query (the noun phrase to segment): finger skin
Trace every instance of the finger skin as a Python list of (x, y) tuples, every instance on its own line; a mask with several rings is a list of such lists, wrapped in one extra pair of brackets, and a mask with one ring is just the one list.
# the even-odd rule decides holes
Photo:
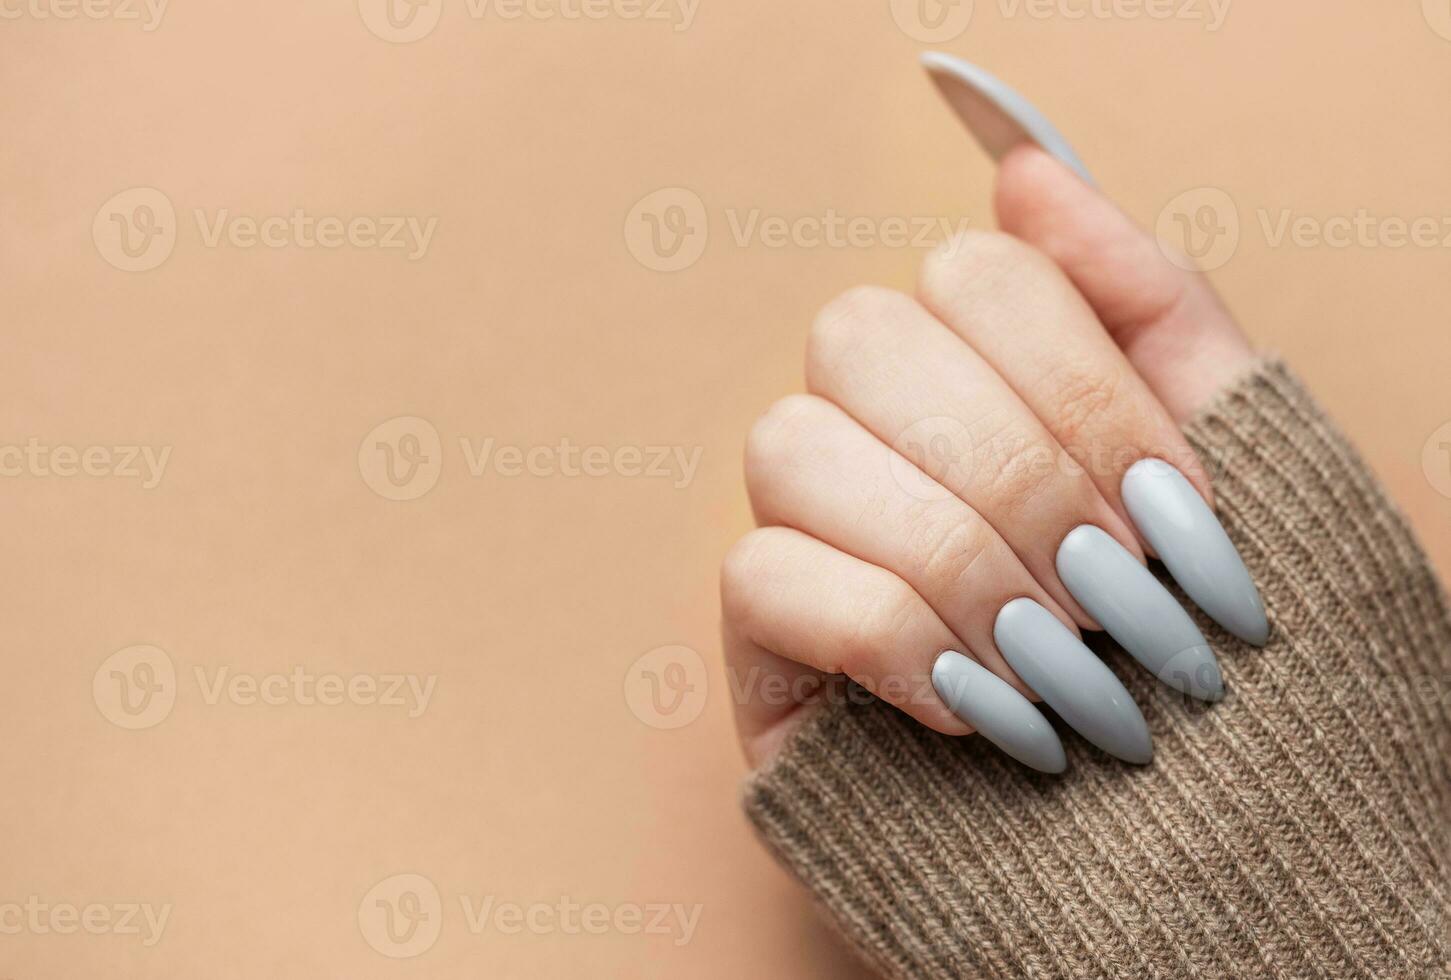
[(1141, 378), (1062, 270), (1046, 255), (1012, 235), (996, 232), (967, 232), (926, 258), (917, 288), (923, 304), (962, 337), (993, 366), (1061, 444), (1078, 461), (1126, 526), (1132, 526), (1121, 496), (1122, 477), (1133, 464), (1147, 457), (1163, 458), (1177, 467), (1207, 499), (1212, 499), (1207, 474), (1173, 418)]
[(814, 396), (800, 395), (781, 400), (755, 427), (747, 441), (746, 466), (747, 485), (759, 522), (794, 527), (840, 550), (893, 573), (919, 594), (978, 661), (1024, 694), (1030, 693), (999, 654), (991, 629), (998, 610), (1011, 599), (1026, 595), (1055, 612), (1071, 630), (1073, 621), (1052, 600), (995, 530), (967, 504), (936, 484), (831, 403)]
[(1251, 368), (1255, 360), (1254, 350), (1204, 276), (1170, 263), (1152, 235), (1136, 226), (1114, 203), (1040, 148), (1023, 144), (1004, 157), (998, 171), (995, 206), (1001, 228), (1043, 252), (1065, 272), (1152, 391), (1179, 424), (1191, 419), (1214, 395)]
[(944, 705), (931, 685), (932, 665), (944, 650), (966, 653), (958, 639), (909, 585), (886, 570), (842, 552), (802, 532), (781, 526), (753, 530), (734, 546), (722, 566), (721, 593), (729, 671), (742, 737), (754, 743), (770, 742), (780, 734), (771, 730), (789, 718), (797, 706), (819, 700), (820, 685), (800, 684), (805, 669), (823, 675), (843, 675), (937, 731), (954, 736), (973, 731)]
[[(1000, 172), (996, 202), (1004, 227), (1047, 255), (1085, 296), (1104, 328), (1176, 425), (1194, 417), (1217, 393), (1253, 369), (1257, 359), (1250, 345), (1203, 275), (1188, 271), (1183, 255), (1173, 256), (1101, 194), (1045, 154), (1026, 151), (1011, 155)], [(1208, 480), (1188, 465), (1168, 456), (1172, 469), (1145, 458), (1126, 471), (1122, 489), (1126, 510), (1183, 589), (1213, 619), (1243, 641), (1262, 646), (1271, 629), (1256, 583), (1213, 513), (1213, 495)]]
[(1006, 541), (1035, 579), (1082, 628), (1099, 628), (1059, 580), (1054, 559), (1057, 544), (1075, 527), (1087, 522), (1103, 528), (1136, 554), (1139, 547), (1135, 533), (1114, 511), (1085, 472), (1068, 455), (1034, 413), (988, 362), (910, 296), (883, 288), (865, 287), (851, 290), (826, 307), (813, 326), (807, 348), (807, 388), (834, 402), (886, 444), (894, 447), (980, 514)]
[[(732, 693), (737, 734), (748, 767), (754, 770), (773, 757), (793, 730), (836, 696), (845, 697), (844, 689), (838, 682), (843, 675), (829, 675), (771, 652), (741, 633), (739, 625), (729, 619), (722, 619), (722, 640), (729, 689)], [(773, 691), (784, 691), (787, 695), (748, 697), (736, 692), (747, 690), (743, 679), (773, 678)]]

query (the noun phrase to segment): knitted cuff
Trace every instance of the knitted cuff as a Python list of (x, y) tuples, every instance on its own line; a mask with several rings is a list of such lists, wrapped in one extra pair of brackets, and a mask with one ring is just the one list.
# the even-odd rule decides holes
[(1354, 453), (1283, 366), (1270, 361), (1228, 390), (1185, 431), (1214, 476), (1219, 514), (1262, 590), (1274, 633), (1265, 649), (1247, 647), (1194, 610), (1200, 627), (1219, 653), (1229, 694), (1209, 707), (1175, 696), (1100, 634), (1091, 642), (1137, 699), (1156, 739), (1155, 761), (1142, 769), (1120, 764), (1059, 726), (1070, 763), (1065, 776), (1043, 776), (1013, 762), (982, 739), (942, 737), (879, 701), (859, 696), (818, 710), (744, 789), (745, 810), (765, 842), (816, 896), (850, 944), (888, 977), (1283, 977), (1427, 978), (1451, 975), (1451, 833), (1451, 617), (1437, 579), (1406, 525)]

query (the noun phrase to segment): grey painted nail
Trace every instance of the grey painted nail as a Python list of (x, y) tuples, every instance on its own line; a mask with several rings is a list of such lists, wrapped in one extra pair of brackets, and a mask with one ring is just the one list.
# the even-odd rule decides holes
[(1097, 620), (1118, 643), (1165, 684), (1200, 700), (1217, 701), (1224, 696), (1223, 680), (1215, 655), (1188, 614), (1147, 568), (1106, 532), (1092, 525), (1082, 525), (1072, 530), (1059, 547), (1055, 564), (1061, 580), (1077, 601)]
[(948, 651), (940, 655), (933, 667), (932, 682), (939, 695), (950, 709), (1006, 754), (1027, 766), (1048, 773), (1062, 773), (1066, 768), (1066, 759), (1062, 745), (1052, 726), (1029, 700), (1007, 683), (977, 663), (959, 653)]
[(1153, 756), (1152, 739), (1139, 708), (1111, 670), (1051, 613), (1030, 598), (1017, 598), (1006, 604), (999, 613), (994, 626), (994, 638), (1003, 656), (1024, 681), (1087, 740), (1111, 755), (1135, 764), (1148, 764)]
[(999, 160), (1010, 150), (1024, 141), (1032, 141), (1073, 170), (1089, 184), (1094, 182), (1086, 167), (1061, 134), (1026, 98), (994, 76), (975, 65), (960, 58), (937, 52), (926, 52), (921, 57), (921, 62), (958, 116), (994, 160)]
[(1125, 474), (1121, 486), (1124, 503), (1137, 528), (1151, 544), (1178, 584), (1200, 608), (1228, 631), (1248, 643), (1263, 647), (1269, 636), (1269, 626), (1261, 597), (1242, 559), (1210, 506), (1178, 469), (1163, 460), (1149, 458), (1134, 464)]

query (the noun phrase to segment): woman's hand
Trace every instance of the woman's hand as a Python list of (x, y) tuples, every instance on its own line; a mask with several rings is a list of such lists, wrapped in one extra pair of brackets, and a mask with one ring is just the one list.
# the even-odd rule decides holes
[(771, 407), (750, 431), (745, 476), (759, 526), (732, 548), (722, 572), (725, 646), (740, 734), (750, 764), (760, 765), (842, 674), (943, 734), (980, 733), (1026, 765), (1052, 772), (1064, 768), (1062, 743), (1027, 697), (1042, 697), (1082, 736), (1127, 762), (1146, 763), (1153, 753), (1142, 715), (1114, 676), (1081, 642), (1081, 630), (1104, 629), (1166, 684), (1207, 701), (1223, 696), (1215, 654), (1181, 606), (1144, 567), (1146, 554), (1161, 558), (1185, 592), (1217, 623), (1246, 642), (1262, 644), (1269, 632), (1258, 592), (1213, 514), (1210, 480), (1178, 427), (1253, 362), (1252, 349), (1203, 279), (1177, 267), (1107, 199), (1047, 153), (1024, 145), (1003, 158), (995, 201), (1003, 233), (969, 232), (939, 249), (923, 265), (916, 298), (882, 288), (858, 287), (828, 305), (811, 329), (806, 358), (807, 394), (789, 396)]

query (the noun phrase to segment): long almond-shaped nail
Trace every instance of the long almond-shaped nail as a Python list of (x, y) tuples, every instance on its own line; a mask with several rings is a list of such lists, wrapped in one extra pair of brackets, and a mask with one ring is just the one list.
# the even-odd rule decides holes
[(1007, 683), (977, 663), (959, 653), (948, 651), (941, 654), (934, 665), (932, 673), (934, 688), (952, 712), (971, 725), (985, 738), (1011, 757), (1034, 769), (1049, 773), (1062, 773), (1066, 768), (1066, 759), (1061, 742), (1051, 725), (1031, 702)]
[(1087, 169), (1063, 136), (1027, 99), (997, 78), (976, 65), (957, 57), (937, 52), (926, 52), (921, 57), (921, 61), (948, 102), (970, 131), (994, 160), (999, 160), (1016, 146), (1025, 141), (1033, 142), (1075, 171), (1091, 185), (1093, 180)]
[(1263, 647), (1269, 636), (1269, 626), (1261, 596), (1242, 559), (1212, 509), (1179, 470), (1164, 460), (1149, 458), (1134, 464), (1125, 474), (1121, 486), (1124, 503), (1135, 525), (1155, 550), (1177, 583), (1200, 608), (1228, 631), (1248, 643)]
[(1074, 528), (1060, 545), (1055, 562), (1059, 576), (1071, 594), (1123, 648), (1164, 683), (1200, 700), (1217, 701), (1223, 697), (1223, 680), (1215, 655), (1188, 614), (1147, 568), (1105, 531), (1090, 524)]
[(1139, 708), (1113, 672), (1066, 627), (1042, 606), (1029, 598), (1017, 598), (1006, 604), (1000, 611), (994, 624), (994, 639), (1003, 656), (1023, 680), (1074, 729), (1105, 752), (1132, 763), (1147, 764), (1153, 757), (1152, 739)]

